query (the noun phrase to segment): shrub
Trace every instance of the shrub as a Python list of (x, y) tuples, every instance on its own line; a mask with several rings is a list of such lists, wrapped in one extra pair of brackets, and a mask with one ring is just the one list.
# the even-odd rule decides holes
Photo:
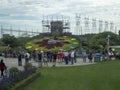
[(16, 67), (12, 67), (9, 69), (9, 73), (12, 77), (16, 76), (14, 75), (19, 72), (19, 69)]
[(2, 55), (3, 51), (4, 53), (7, 48), (7, 46), (0, 46), (0, 55)]
[(31, 69), (33, 67), (31, 63), (27, 63), (24, 65), (24, 69), (27, 70)]
[(37, 72), (31, 75), (25, 79), (16, 84), (15, 86), (10, 89), (11, 90), (22, 90), (25, 86), (26, 88), (26, 85), (30, 84), (32, 81), (39, 77), (40, 77), (41, 73), (42, 72)]
[(32, 74), (36, 72), (36, 68), (34, 67), (30, 68), (29, 70), (27, 70), (16, 72), (17, 69), (12, 69), (14, 71), (15, 70), (14, 77), (11, 75), (8, 76), (10, 77), (4, 77), (4, 78), (0, 80), (0, 90), (10, 90), (11, 86), (12, 87), (17, 83), (24, 79), (25, 79)]
[(16, 67), (11, 67), (9, 70), (10, 74), (11, 73), (19, 72), (19, 69)]

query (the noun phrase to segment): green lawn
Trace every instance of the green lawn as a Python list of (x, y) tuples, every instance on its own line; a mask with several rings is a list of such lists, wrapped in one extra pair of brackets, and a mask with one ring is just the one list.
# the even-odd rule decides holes
[(38, 70), (40, 70), (42, 74), (41, 77), (36, 80), (26, 87), (25, 90), (120, 90), (120, 61), (119, 61), (115, 60), (117, 61), (112, 61), (104, 62), (93, 65), (80, 66), (66, 67), (60, 67), (42, 68)]

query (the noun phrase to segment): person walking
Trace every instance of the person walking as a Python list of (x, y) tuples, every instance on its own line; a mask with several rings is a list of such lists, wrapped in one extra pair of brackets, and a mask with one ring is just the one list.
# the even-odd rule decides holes
[(5, 76), (4, 75), (3, 73), (6, 68), (6, 66), (4, 62), (3, 63), (3, 59), (1, 59), (0, 64), (1, 77)]

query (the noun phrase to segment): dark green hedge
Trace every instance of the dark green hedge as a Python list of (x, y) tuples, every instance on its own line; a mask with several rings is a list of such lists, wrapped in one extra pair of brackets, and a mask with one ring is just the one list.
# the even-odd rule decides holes
[(9, 90), (22, 90), (22, 87), (23, 89), (26, 85), (31, 84), (29, 83), (35, 80), (35, 79), (41, 76), (41, 72), (37, 71), (37, 72), (32, 74), (32, 75), (25, 79), (16, 84), (14, 84), (16, 85)]

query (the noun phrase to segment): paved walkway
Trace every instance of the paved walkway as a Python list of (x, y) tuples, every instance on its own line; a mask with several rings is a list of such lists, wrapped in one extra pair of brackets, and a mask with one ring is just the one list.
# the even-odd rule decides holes
[[(25, 61), (25, 60), (23, 57), (22, 62), (22, 66), (18, 66), (18, 59), (16, 58), (8, 58), (0, 57), (0, 60), (3, 59), (5, 63), (8, 68), (8, 69), (12, 67), (16, 67), (20, 70), (24, 70), (23, 65), (24, 67)], [(93, 63), (89, 63), (88, 58), (86, 62), (87, 63), (83, 63), (83, 62), (82, 58), (77, 58), (77, 63), (75, 63), (72, 65), (71, 64), (71, 63), (70, 61), (68, 65), (65, 65), (65, 63), (59, 64), (57, 60), (56, 67), (64, 67), (69, 66), (76, 66), (85, 65), (94, 64), (94, 61)], [(39, 66), (37, 61), (36, 63), (34, 60), (31, 60), (30, 63), (32, 63), (33, 66), (38, 67)], [(53, 63), (48, 63), (48, 66), (48, 67), (52, 67), (53, 65)], [(43, 66), (44, 67), (46, 67), (47, 67), (47, 66), (44, 66), (44, 63)], [(2, 79), (0, 76), (0, 81)], [(0, 71), (0, 73), (1, 73), (1, 72)]]
[[(14, 67), (18, 67), (18, 69), (23, 70), (24, 63), (25, 63), (25, 59), (23, 57), (22, 61), (22, 64), (23, 66), (18, 66), (18, 59), (16, 58), (8, 58), (0, 57), (0, 59), (3, 59), (5, 63), (8, 68)], [(72, 65), (71, 64), (71, 63), (70, 61), (68, 65), (63, 64), (65, 63), (59, 64), (57, 60), (56, 67), (64, 67), (62, 66), (66, 67), (65, 66), (76, 66), (83, 65), (94, 64), (94, 61), (93, 63), (89, 63), (88, 58), (86, 62), (87, 63), (83, 63), (83, 62), (82, 58), (77, 58), (77, 63), (75, 63)], [(33, 64), (31, 65), (38, 67), (38, 62), (36, 62), (33, 60), (32, 60), (29, 62)], [(52, 67), (53, 63), (48, 63), (48, 67)], [(44, 67), (47, 67), (45, 66), (44, 65), (43, 63), (43, 66)]]

